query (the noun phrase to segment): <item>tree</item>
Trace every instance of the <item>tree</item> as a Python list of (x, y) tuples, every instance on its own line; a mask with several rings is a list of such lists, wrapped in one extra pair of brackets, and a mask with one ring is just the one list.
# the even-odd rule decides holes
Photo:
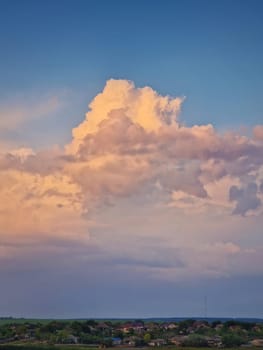
[(207, 347), (208, 345), (206, 338), (203, 336), (195, 334), (191, 334), (193, 335), (189, 335), (185, 340), (184, 339), (183, 346), (192, 347)]
[(147, 333), (146, 333), (143, 338), (144, 341), (147, 345), (151, 339), (151, 334)]
[(211, 325), (213, 327), (211, 328), (216, 328), (216, 326), (220, 325), (223, 323), (219, 320), (214, 320), (216, 321), (213, 321)]
[(77, 321), (73, 321), (71, 324), (71, 328), (73, 331), (73, 335), (75, 336), (79, 336), (82, 330), (82, 325), (81, 323)]
[(222, 342), (225, 347), (232, 347), (239, 346), (245, 343), (247, 341), (244, 338), (238, 335), (234, 334), (227, 334), (222, 337)]
[(178, 332), (181, 334), (187, 334), (188, 332), (188, 328), (192, 326), (195, 322), (195, 320), (191, 319), (188, 319), (181, 321), (178, 326)]
[(65, 343), (68, 339), (70, 335), (70, 333), (66, 330), (64, 329), (57, 332), (57, 341), (60, 343)]
[(123, 339), (123, 332), (121, 330), (115, 329), (113, 332), (112, 336), (115, 337)]
[(101, 345), (105, 346), (106, 347), (111, 347), (112, 345), (112, 339), (110, 338), (105, 338), (101, 341)]

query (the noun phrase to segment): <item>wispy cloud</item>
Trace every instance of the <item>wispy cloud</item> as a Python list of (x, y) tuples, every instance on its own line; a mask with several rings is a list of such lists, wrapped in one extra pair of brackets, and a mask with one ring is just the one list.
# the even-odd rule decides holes
[(46, 96), (42, 98), (42, 100), (33, 101), (29, 103), (21, 102), (16, 101), (11, 104), (7, 105), (2, 105), (0, 108), (0, 133), (4, 132), (11, 131), (18, 129), (22, 125), (34, 120), (45, 117), (53, 113), (58, 110), (61, 106), (62, 102), (59, 96), (53, 95), (55, 96)]

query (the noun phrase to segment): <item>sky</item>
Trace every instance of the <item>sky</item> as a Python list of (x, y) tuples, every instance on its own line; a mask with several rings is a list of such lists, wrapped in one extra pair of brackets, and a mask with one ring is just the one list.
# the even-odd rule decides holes
[(54, 0), (38, 1), (0, 0), (0, 282), (0, 316), (51, 318), (148, 317), (198, 317), (206, 315), (213, 317), (263, 317), (263, 122), (262, 92), (263, 88), (263, 4), (261, 0), (217, 0), (153, 1)]

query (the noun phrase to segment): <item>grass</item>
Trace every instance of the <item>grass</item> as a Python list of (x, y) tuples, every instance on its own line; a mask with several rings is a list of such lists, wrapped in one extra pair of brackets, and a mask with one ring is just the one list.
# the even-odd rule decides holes
[[(93, 347), (82, 345), (77, 344), (77, 345), (42, 345), (24, 344), (19, 345), (17, 344), (9, 344), (7, 345), (4, 344), (0, 345), (0, 350), (83, 350), (85, 347), (85, 350), (94, 350), (94, 347)], [(218, 350), (218, 348), (201, 348), (180, 347), (170, 346), (166, 346), (164, 347), (159, 347), (156, 349), (161, 350), (213, 350), (217, 349)], [(145, 347), (139, 348), (125, 347), (120, 347), (122, 346), (118, 347), (107, 348), (107, 350), (137, 350), (155, 349), (157, 348)], [(255, 350), (263, 350), (263, 347), (251, 347), (248, 349)], [(237, 348), (229, 348), (226, 350), (238, 350), (243, 349), (239, 347), (235, 347)]]

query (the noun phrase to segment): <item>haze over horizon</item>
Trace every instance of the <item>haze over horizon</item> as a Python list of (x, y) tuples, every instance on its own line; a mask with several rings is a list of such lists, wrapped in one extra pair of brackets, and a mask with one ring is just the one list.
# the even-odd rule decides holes
[(67, 0), (61, 1), (1, 0), (0, 23), (0, 258), (0, 316), (47, 318), (136, 318), (159, 317), (204, 317), (204, 297), (207, 296), (208, 317), (263, 318), (263, 123), (263, 77), (263, 2), (258, 0), (174, 1), (100, 1)]

